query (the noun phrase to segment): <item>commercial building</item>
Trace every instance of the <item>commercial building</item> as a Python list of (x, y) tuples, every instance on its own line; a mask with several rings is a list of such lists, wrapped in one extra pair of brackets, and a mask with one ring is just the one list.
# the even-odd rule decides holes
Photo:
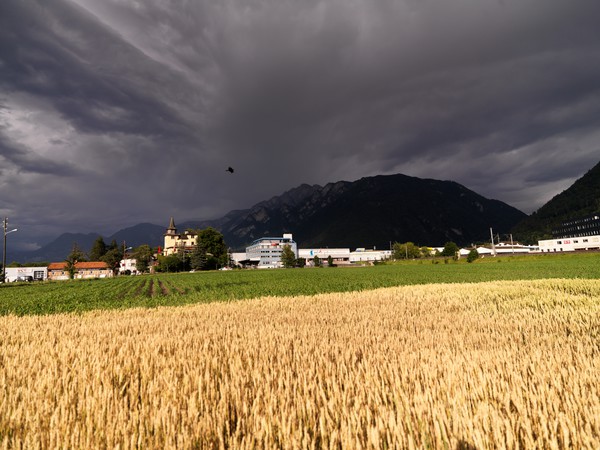
[(596, 250), (600, 250), (600, 213), (593, 215), (567, 221), (564, 222), (552, 232), (554, 239), (544, 240), (540, 240), (538, 243), (541, 252), (564, 252), (573, 251)]
[(325, 263), (331, 256), (334, 264), (339, 265), (350, 264), (350, 248), (311, 248), (307, 249), (298, 249), (299, 258), (305, 258), (307, 266), (312, 265), (315, 257), (317, 257)]
[(48, 271), (46, 267), (6, 267), (6, 282), (27, 281), (45, 281), (48, 277)]
[(283, 237), (266, 237), (255, 240), (251, 245), (246, 248), (246, 253), (236, 253), (232, 255), (232, 259), (238, 264), (246, 267), (251, 266), (255, 266), (259, 268), (275, 268), (282, 267), (281, 258), (281, 254), (285, 245), (290, 245), (290, 246), (297, 258), (305, 258), (307, 266), (311, 266), (316, 255), (325, 265), (330, 255), (335, 265), (350, 265), (354, 263), (370, 263), (390, 259), (393, 253), (389, 250), (373, 250), (362, 248), (357, 248), (354, 252), (347, 248), (318, 248), (298, 249), (296, 243), (292, 238), (292, 234), (284, 234)]
[(373, 249), (373, 250), (362, 248), (358, 248), (353, 252), (351, 252), (349, 260), (352, 263), (357, 263), (370, 262), (381, 261), (391, 259), (392, 255), (392, 250), (379, 250)]
[(296, 242), (292, 239), (292, 234), (283, 234), (283, 237), (264, 237), (256, 240), (246, 248), (246, 258), (248, 263), (254, 264), (259, 268), (275, 268), (282, 267), (281, 255), (285, 246), (289, 246), (294, 253), (296, 258), (298, 257), (298, 251)]
[[(502, 243), (495, 244), (494, 249), (482, 246), (475, 248), (480, 256), (508, 255), (521, 255), (539, 252), (539, 246), (532, 246), (517, 244), (513, 244), (501, 242)], [(459, 257), (467, 256), (471, 250), (471, 248), (461, 248), (459, 251)], [(443, 249), (442, 247), (439, 251), (440, 253)]]

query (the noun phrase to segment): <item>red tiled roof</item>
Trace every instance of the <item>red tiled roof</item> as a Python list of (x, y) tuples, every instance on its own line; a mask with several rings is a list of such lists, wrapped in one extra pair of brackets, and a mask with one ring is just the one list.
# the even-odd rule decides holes
[[(90, 269), (108, 269), (107, 263), (94, 261), (92, 262), (79, 262), (74, 265), (77, 270)], [(49, 263), (48, 270), (66, 270), (66, 262), (57, 262), (55, 263)]]
[(108, 269), (108, 264), (104, 262), (100, 262), (94, 261), (92, 262), (79, 262), (75, 265), (77, 269)]

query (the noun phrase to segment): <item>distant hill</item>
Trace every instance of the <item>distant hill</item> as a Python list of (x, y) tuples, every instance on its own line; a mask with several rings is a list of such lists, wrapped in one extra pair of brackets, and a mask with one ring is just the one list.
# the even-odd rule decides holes
[(30, 262), (38, 262), (42, 261), (49, 262), (54, 262), (63, 261), (71, 251), (75, 243), (81, 250), (88, 251), (93, 243), (100, 235), (97, 233), (90, 233), (86, 234), (80, 233), (62, 233), (58, 238), (37, 250), (29, 252), (15, 252), (11, 254), (11, 261)]
[[(500, 201), (488, 199), (455, 182), (424, 179), (397, 174), (386, 176), (366, 177), (354, 182), (340, 181), (323, 186), (303, 184), (280, 195), (259, 203), (248, 209), (232, 211), (217, 220), (176, 223), (178, 230), (205, 228), (211, 226), (221, 231), (228, 246), (234, 250), (242, 250), (255, 239), (266, 236), (279, 236), (283, 233), (291, 233), (301, 247), (344, 247), (389, 248), (390, 243), (412, 241), (419, 245), (443, 246), (446, 241), (453, 241), (460, 245), (489, 240), (489, 227), (496, 233), (508, 233), (513, 226), (527, 216), (524, 213)], [(98, 235), (93, 233), (86, 235), (66, 234), (35, 252), (19, 256), (22, 261), (63, 261), (75, 242), (87, 253)], [(123, 229), (104, 239), (107, 244), (113, 240), (134, 247), (144, 244), (155, 246), (162, 245), (169, 217), (165, 217), (165, 223), (161, 225), (146, 223)]]
[(513, 229), (513, 235), (522, 242), (535, 243), (541, 239), (550, 239), (552, 230), (567, 220), (586, 216), (600, 212), (600, 162), (580, 178), (570, 187), (554, 197), (531, 215), (520, 222)]
[(416, 178), (400, 175), (367, 177), (354, 182), (341, 181), (323, 186), (305, 184), (230, 217), (229, 221), (221, 227), (227, 243), (234, 248), (242, 249), (255, 238), (290, 232), (301, 247), (365, 247), (389, 248), (390, 242), (412, 241), (420, 245), (442, 246), (446, 241), (453, 241), (461, 245), (488, 240), (490, 227), (494, 227), (494, 232), (506, 233), (527, 215), (500, 201), (487, 199), (455, 182)]

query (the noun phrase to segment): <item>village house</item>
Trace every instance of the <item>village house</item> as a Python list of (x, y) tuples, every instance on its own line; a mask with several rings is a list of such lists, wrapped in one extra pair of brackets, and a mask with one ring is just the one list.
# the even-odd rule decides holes
[[(74, 278), (77, 279), (102, 278), (113, 277), (113, 272), (105, 262), (79, 262), (75, 264), (75, 269)], [(69, 273), (67, 270), (67, 262), (57, 262), (55, 263), (50, 263), (48, 267), (48, 280), (69, 280)]]

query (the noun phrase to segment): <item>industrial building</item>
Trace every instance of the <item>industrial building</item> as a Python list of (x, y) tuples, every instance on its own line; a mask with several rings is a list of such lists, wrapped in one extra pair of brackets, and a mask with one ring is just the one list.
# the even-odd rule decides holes
[(298, 251), (296, 242), (292, 239), (292, 234), (283, 234), (283, 237), (264, 237), (256, 240), (246, 248), (246, 259), (249, 263), (253, 263), (259, 268), (275, 268), (282, 267), (281, 255), (285, 246), (288, 245), (294, 253), (296, 258), (298, 258)]
[(330, 256), (334, 264), (339, 265), (350, 264), (350, 255), (351, 253), (349, 248), (326, 248), (321, 248), (299, 249), (298, 252), (300, 258), (304, 258), (308, 266), (312, 265), (315, 257), (317, 257), (324, 262), (326, 262)]
[(351, 252), (349, 261), (352, 263), (362, 263), (367, 262), (371, 263), (377, 261), (382, 261), (386, 260), (391, 259), (392, 255), (392, 250), (380, 250), (372, 249), (358, 248), (353, 252)]
[(553, 239), (539, 241), (539, 247), (541, 252), (561, 252), (591, 250), (600, 250), (600, 213), (593, 215), (567, 221), (564, 222), (552, 232)]

